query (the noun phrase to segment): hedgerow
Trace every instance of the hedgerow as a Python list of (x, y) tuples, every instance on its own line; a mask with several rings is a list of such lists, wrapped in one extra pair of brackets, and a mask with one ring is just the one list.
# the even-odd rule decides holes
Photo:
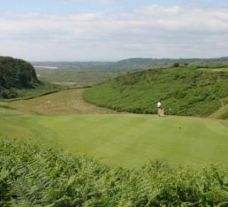
[(0, 143), (0, 207), (14, 206), (21, 207), (33, 206), (38, 207), (44, 206), (53, 207), (131, 207), (158, 206), (218, 206), (223, 207), (228, 206), (228, 174), (227, 170), (217, 167), (209, 167), (195, 170), (181, 167), (171, 167), (166, 164), (159, 161), (151, 162), (140, 168), (132, 169), (128, 169), (109, 167), (97, 161), (81, 156), (73, 156), (65, 154), (58, 150), (48, 147), (15, 141), (1, 140)]

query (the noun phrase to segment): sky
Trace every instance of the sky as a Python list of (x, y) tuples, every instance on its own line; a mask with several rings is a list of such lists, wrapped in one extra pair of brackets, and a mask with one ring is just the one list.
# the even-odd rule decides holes
[(113, 61), (128, 58), (142, 57), (145, 58), (207, 58), (228, 56), (228, 0), (111, 0), (6, 0), (0, 0), (0, 55), (21, 58), (31, 61)]

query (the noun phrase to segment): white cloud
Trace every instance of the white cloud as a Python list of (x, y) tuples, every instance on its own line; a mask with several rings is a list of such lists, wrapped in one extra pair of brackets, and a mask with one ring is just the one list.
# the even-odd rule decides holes
[(110, 2), (112, 0), (58, 0), (56, 1), (60, 1), (68, 3), (86, 3), (84, 2), (89, 3), (95, 3), (106, 4)]
[(119, 59), (129, 57), (203, 57), (222, 56), (227, 55), (228, 49), (228, 9), (217, 9), (190, 8), (178, 6), (166, 6), (152, 5), (143, 8), (123, 13), (111, 13), (99, 12), (77, 13), (65, 15), (52, 15), (36, 13), (18, 14), (6, 13), (0, 14), (0, 55), (11, 55), (36, 60), (70, 60)]

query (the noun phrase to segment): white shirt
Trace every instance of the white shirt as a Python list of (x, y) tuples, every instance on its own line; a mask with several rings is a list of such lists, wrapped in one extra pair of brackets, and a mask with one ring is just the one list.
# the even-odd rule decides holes
[(157, 104), (157, 108), (160, 108), (162, 104), (160, 103), (162, 102), (158, 102)]

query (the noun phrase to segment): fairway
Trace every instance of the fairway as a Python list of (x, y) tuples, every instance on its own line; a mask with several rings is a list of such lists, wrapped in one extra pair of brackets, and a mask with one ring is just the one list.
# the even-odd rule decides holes
[(175, 165), (180, 165), (200, 166), (213, 163), (227, 165), (228, 161), (227, 148), (228, 150), (228, 122), (225, 120), (207, 119), (187, 117), (177, 117), (173, 116), (161, 118), (150, 115), (114, 114), (79, 115), (49, 116), (26, 114), (22, 112), (0, 108), (0, 137), (8, 138), (27, 139), (31, 139), (35, 142), (38, 142), (55, 144), (67, 152), (74, 154), (85, 154), (100, 159), (101, 161), (110, 165), (128, 167), (135, 167), (140, 166), (151, 160), (159, 159)]

